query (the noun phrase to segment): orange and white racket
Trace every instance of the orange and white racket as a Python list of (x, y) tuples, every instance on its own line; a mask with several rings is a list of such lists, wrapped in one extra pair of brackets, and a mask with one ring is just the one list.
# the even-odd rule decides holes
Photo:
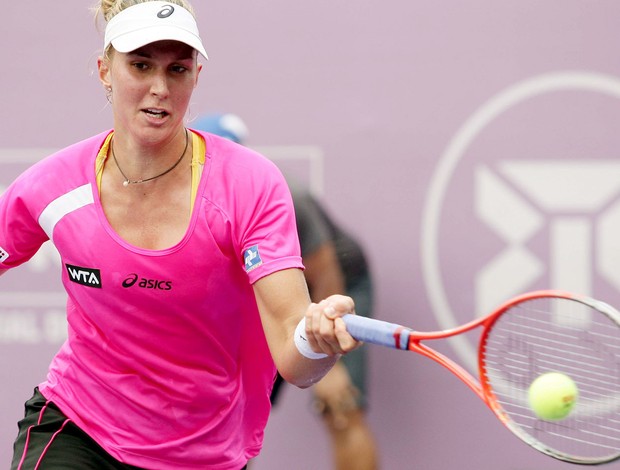
[[(578, 464), (593, 465), (610, 462), (620, 458), (620, 313), (606, 303), (566, 292), (547, 290), (524, 294), (505, 303), (492, 313), (456, 328), (438, 332), (417, 332), (400, 325), (354, 315), (343, 316), (348, 332), (358, 340), (390, 347), (417, 352), (434, 360), (455, 374), (484, 401), (506, 427), (533, 448), (556, 459)], [(578, 390), (578, 397), (570, 413), (562, 419), (544, 420), (530, 408), (528, 392), (533, 381), (546, 372), (558, 372), (571, 378)], [(478, 380), (454, 361), (423, 343), (423, 341), (453, 337), (476, 329), (481, 329), (478, 351)]]

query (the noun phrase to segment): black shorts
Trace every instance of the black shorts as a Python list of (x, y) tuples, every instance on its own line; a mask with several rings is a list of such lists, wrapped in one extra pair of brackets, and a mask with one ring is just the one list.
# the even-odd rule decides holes
[(18, 423), (19, 429), (18, 436), (14, 444), (14, 452), (11, 470), (140, 470), (140, 468), (119, 462), (110, 455), (98, 444), (68, 418), (52, 403), (47, 401), (37, 388), (32, 398), (25, 403), (25, 417)]
[(37, 388), (32, 398), (25, 403), (25, 417), (18, 423), (19, 431), (18, 436), (14, 444), (14, 452), (11, 470), (128, 470), (135, 470), (139, 468), (118, 462), (91, 438), (71, 421), (52, 403), (47, 401)]

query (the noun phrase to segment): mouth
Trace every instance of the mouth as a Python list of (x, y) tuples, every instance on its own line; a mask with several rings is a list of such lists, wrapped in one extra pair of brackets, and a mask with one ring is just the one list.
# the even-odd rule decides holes
[(144, 113), (151, 117), (162, 119), (169, 115), (169, 113), (164, 110), (155, 108), (148, 108), (143, 110)]

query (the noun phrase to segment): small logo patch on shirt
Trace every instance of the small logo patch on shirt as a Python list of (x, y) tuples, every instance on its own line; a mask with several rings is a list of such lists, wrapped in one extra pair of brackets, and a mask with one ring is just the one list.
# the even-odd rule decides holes
[(262, 264), (262, 260), (259, 253), (258, 246), (254, 245), (245, 251), (244, 255), (245, 267), (246, 272), (249, 272), (258, 267)]
[(0, 262), (2, 262), (6, 261), (9, 257), (9, 253), (1, 247), (0, 248)]
[(135, 285), (143, 289), (150, 289), (166, 291), (172, 290), (172, 281), (165, 280), (149, 279), (142, 277), (135, 273), (133, 273), (128, 275), (122, 283), (122, 288), (130, 288)]
[(69, 278), (69, 280), (75, 283), (94, 288), (102, 288), (102, 284), (100, 270), (98, 269), (87, 268), (70, 265), (71, 264), (65, 264)]

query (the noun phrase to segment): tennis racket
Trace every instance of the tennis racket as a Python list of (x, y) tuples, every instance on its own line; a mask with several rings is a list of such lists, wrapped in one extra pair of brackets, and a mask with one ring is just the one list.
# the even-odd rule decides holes
[[(492, 313), (456, 328), (437, 332), (417, 332), (400, 325), (349, 314), (343, 317), (349, 333), (358, 340), (399, 349), (417, 352), (438, 362), (457, 376), (484, 401), (506, 427), (533, 448), (556, 459), (578, 464), (591, 465), (606, 463), (620, 458), (620, 313), (606, 303), (561, 291), (546, 290), (524, 294), (505, 303)], [(578, 399), (571, 412), (566, 418), (558, 421), (547, 421), (539, 418), (529, 407), (528, 390), (532, 382), (541, 374), (554, 371), (565, 374), (572, 378), (578, 388)], [(478, 379), (446, 356), (421, 342), (452, 337), (477, 329), (481, 329), (478, 351)]]

